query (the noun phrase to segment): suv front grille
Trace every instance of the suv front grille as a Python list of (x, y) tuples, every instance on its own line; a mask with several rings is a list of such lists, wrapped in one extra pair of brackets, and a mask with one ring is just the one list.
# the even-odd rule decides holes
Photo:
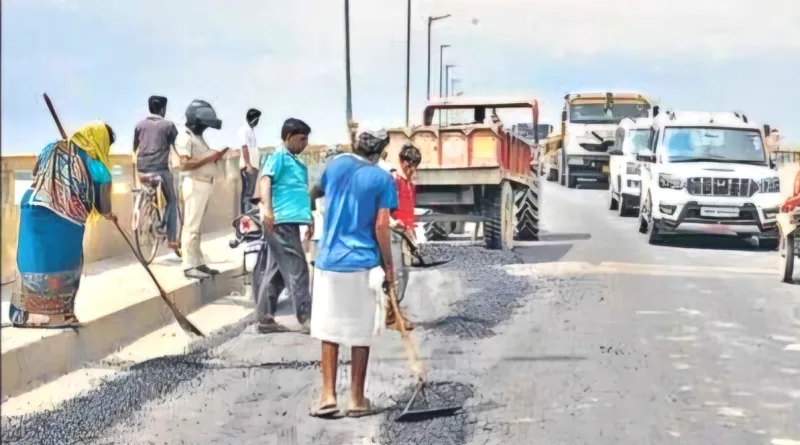
[(758, 184), (754, 181), (748, 178), (723, 178), (696, 177), (687, 179), (687, 190), (690, 195), (711, 196), (752, 197), (758, 190)]

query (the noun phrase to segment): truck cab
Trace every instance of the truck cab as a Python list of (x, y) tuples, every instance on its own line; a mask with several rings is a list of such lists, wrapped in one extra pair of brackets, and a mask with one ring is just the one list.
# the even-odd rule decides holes
[(609, 209), (618, 211), (620, 216), (632, 215), (639, 205), (641, 180), (640, 173), (641, 164), (637, 160), (637, 152), (648, 147), (651, 126), (653, 122), (651, 118), (625, 118), (620, 123), (615, 133), (614, 143), (609, 153), (609, 167), (610, 171), (609, 186)]
[(585, 92), (566, 94), (564, 99), (559, 136), (548, 140), (547, 150), (548, 156), (555, 152), (558, 165), (557, 177), (561, 184), (572, 188), (576, 188), (587, 182), (607, 186), (609, 175), (609, 148), (613, 146), (617, 125), (625, 118), (644, 118), (651, 117), (652, 102), (640, 93), (632, 92)]
[(728, 235), (754, 239), (765, 245), (777, 246), (778, 236), (776, 219), (781, 201), (780, 182), (775, 170), (770, 168), (769, 156), (765, 147), (765, 131), (769, 133), (768, 126), (761, 127), (742, 114), (725, 112), (675, 112), (669, 111), (654, 118), (647, 147), (636, 155), (641, 164), (641, 203), (639, 215), (639, 231), (647, 235), (650, 243), (662, 242), (665, 234), (682, 233)]

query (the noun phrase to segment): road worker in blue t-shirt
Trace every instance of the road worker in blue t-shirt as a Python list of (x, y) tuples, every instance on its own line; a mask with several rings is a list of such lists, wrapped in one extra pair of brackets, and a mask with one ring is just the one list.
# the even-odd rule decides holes
[(277, 323), (274, 317), (279, 296), (285, 288), (293, 301), (298, 322), (307, 333), (311, 307), (308, 267), (301, 238), (300, 225), (308, 226), (305, 236), (307, 240), (313, 236), (314, 230), (308, 187), (308, 169), (298, 157), (307, 147), (311, 128), (301, 120), (291, 118), (286, 120), (281, 131), (282, 144), (266, 161), (261, 170), (262, 177), (259, 182), (260, 209), (265, 228), (265, 242), (253, 273), (253, 294), (256, 300), (257, 330), (262, 333), (286, 332), (288, 328)]

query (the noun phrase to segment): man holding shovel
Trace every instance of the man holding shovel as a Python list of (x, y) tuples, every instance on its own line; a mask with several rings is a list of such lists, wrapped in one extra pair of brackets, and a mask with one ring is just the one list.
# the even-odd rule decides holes
[(335, 392), (339, 345), (351, 346), (352, 350), (352, 380), (348, 416), (355, 417), (371, 414), (370, 401), (364, 397), (364, 386), (369, 356), (369, 348), (384, 330), (386, 300), (382, 288), (385, 281), (394, 284), (394, 272), (390, 236), (390, 212), (397, 208), (397, 194), (394, 182), (390, 174), (376, 165), (389, 140), (385, 133), (361, 133), (355, 145), (354, 154), (343, 154), (332, 159), (325, 169), (313, 195), (319, 193), (325, 196), (324, 230), (321, 238), (314, 274), (314, 300), (311, 317), (311, 335), (322, 341), (321, 367), (322, 375), (322, 388), (319, 402), (315, 401), (310, 414), (317, 417), (334, 417), (339, 411)]

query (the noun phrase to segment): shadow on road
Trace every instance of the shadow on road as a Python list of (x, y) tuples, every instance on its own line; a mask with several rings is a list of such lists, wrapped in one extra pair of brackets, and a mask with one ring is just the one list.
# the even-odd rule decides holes
[(664, 241), (660, 244), (661, 246), (686, 249), (721, 250), (729, 250), (759, 252), (768, 252), (776, 249), (765, 247), (755, 247), (749, 240), (731, 236), (701, 235), (670, 235), (664, 237)]
[(513, 247), (512, 251), (521, 259), (524, 264), (533, 264), (553, 262), (557, 262), (567, 254), (572, 248), (574, 244), (554, 244), (550, 245), (526, 246)]
[(532, 356), (528, 357), (522, 356), (511, 356), (502, 358), (503, 361), (520, 362), (528, 362), (551, 361), (555, 362), (568, 361), (580, 361), (587, 360), (587, 357), (583, 356), (571, 355), (543, 355), (541, 356)]
[(571, 241), (588, 240), (592, 238), (591, 234), (587, 233), (554, 233), (544, 232), (540, 237), (540, 241)]

